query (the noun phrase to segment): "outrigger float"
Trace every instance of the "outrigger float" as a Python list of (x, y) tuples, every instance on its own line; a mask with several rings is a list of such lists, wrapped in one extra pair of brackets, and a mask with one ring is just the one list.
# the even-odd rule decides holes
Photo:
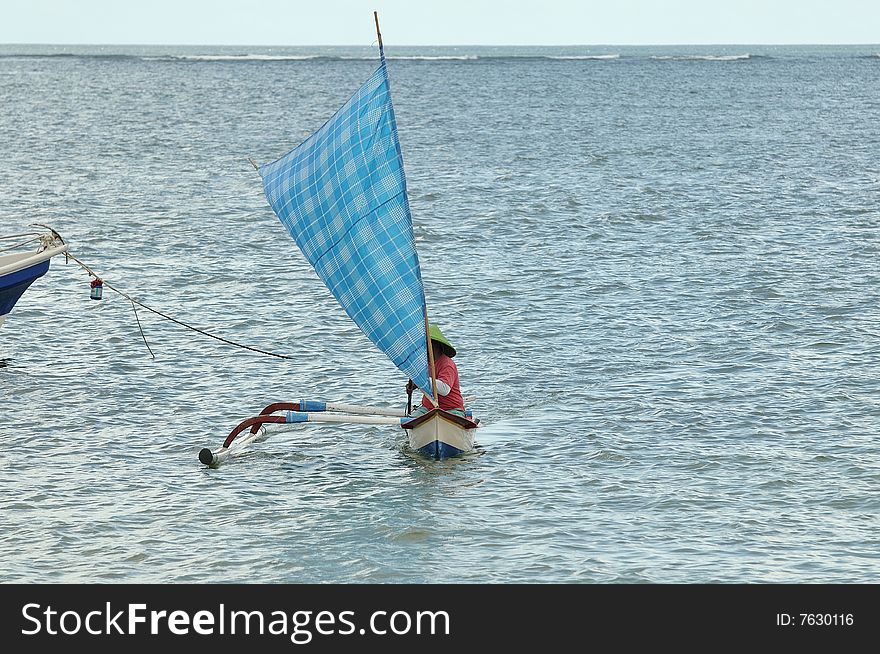
[(379, 67), (325, 124), (294, 149), (273, 162), (260, 166), (250, 160), (260, 175), (268, 203), (312, 267), (354, 323), (425, 395), (433, 407), (421, 415), (411, 415), (401, 410), (307, 401), (270, 403), (259, 415), (245, 420), (235, 427), (218, 450), (202, 449), (198, 459), (207, 466), (217, 466), (235, 452), (270, 433), (304, 422), (398, 425), (407, 431), (410, 449), (434, 458), (444, 458), (472, 451), (478, 421), (440, 409), (426, 300), (414, 235), (403, 164), (378, 17), (374, 12), (380, 59)]

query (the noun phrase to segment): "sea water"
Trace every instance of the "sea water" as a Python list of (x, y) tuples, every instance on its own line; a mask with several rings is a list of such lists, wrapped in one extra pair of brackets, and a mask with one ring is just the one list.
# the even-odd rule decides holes
[[(406, 381), (344, 315), (271, 211), (252, 165), (279, 158), (325, 122), (379, 63), (374, 47), (328, 48), (3, 46), (0, 50), (0, 233), (25, 231), (30, 223), (49, 224), (67, 239), (72, 254), (105, 280), (103, 300), (90, 300), (88, 273), (59, 257), (24, 296), (0, 332), (0, 582), (643, 583), (877, 582), (880, 560), (880, 46), (747, 46), (512, 48), (398, 48), (389, 42), (386, 52), (429, 313), (456, 347), (463, 392), (481, 422), (474, 454), (447, 461), (425, 460), (407, 450), (402, 429), (367, 425), (304, 425), (256, 444), (217, 470), (198, 462), (201, 447), (217, 448), (234, 426), (272, 402), (308, 399), (403, 407)], [(115, 291), (200, 330), (290, 359), (240, 349), (170, 322)]]

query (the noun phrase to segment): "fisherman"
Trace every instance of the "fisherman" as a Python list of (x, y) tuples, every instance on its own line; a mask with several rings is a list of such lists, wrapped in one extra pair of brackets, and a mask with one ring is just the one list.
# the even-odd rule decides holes
[[(429, 327), (436, 375), (436, 388), (440, 409), (461, 416), (465, 416), (464, 403), (460, 389), (458, 369), (453, 359), (456, 354), (456, 350), (445, 336), (437, 325), (431, 323)], [(421, 404), (412, 411), (412, 416), (422, 415), (435, 407), (428, 394), (424, 393)], [(408, 395), (418, 387), (409, 379), (406, 388)]]

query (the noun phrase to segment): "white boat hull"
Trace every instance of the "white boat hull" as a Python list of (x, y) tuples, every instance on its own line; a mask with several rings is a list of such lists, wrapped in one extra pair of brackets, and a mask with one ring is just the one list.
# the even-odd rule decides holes
[(439, 409), (435, 409), (402, 424), (404, 428), (408, 430), (410, 448), (424, 455), (434, 458), (441, 459), (466, 453), (473, 450), (476, 424), (470, 420)]
[(68, 251), (68, 246), (59, 241), (47, 239), (44, 249), (33, 252), (0, 255), (0, 326), (4, 323), (7, 316), (21, 297), (35, 280), (41, 277), (48, 271), (50, 258)]

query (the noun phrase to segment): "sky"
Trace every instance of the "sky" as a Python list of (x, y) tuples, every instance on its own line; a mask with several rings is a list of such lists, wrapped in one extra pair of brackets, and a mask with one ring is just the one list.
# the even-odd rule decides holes
[(372, 11), (378, 11), (385, 45), (592, 45), (775, 44), (875, 44), (880, 42), (880, 0), (382, 0), (0, 0), (0, 43), (210, 45), (370, 45), (375, 38)]

